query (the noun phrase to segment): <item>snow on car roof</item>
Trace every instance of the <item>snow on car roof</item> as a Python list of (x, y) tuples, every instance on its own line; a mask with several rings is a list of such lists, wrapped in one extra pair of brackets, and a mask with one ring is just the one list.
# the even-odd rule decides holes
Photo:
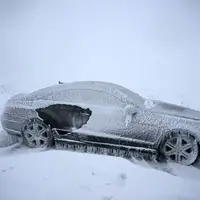
[(62, 84), (58, 84), (41, 89), (29, 94), (27, 97), (28, 99), (33, 100), (40, 99), (55, 92), (61, 91), (69, 89), (84, 89), (96, 91), (100, 91), (112, 94), (120, 99), (124, 102), (129, 103), (134, 103), (139, 106), (144, 106), (145, 99), (138, 94), (133, 92), (130, 90), (124, 87), (117, 84), (107, 82), (95, 81), (74, 81), (76, 82), (72, 82), (66, 83), (62, 82)]

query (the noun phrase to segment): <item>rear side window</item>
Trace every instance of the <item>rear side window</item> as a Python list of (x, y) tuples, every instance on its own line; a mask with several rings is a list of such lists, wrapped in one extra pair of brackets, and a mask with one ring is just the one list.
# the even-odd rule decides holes
[(66, 89), (68, 90), (58, 91), (57, 91), (42, 98), (43, 99), (45, 100), (62, 101), (77, 103), (84, 103), (109, 106), (117, 106), (121, 107), (125, 106), (125, 103), (118, 98), (112, 94), (101, 91), (86, 89)]

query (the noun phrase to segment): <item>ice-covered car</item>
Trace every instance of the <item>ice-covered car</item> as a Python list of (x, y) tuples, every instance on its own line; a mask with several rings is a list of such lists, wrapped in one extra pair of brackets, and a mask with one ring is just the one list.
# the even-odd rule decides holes
[(145, 151), (150, 154), (156, 152), (156, 156), (161, 159), (186, 165), (190, 165), (196, 162), (199, 155), (200, 131), (200, 112), (184, 107), (155, 100), (147, 99), (119, 85), (111, 83), (92, 81), (76, 81), (78, 82), (67, 83), (59, 82), (59, 84), (44, 88), (29, 94), (20, 94), (15, 96), (8, 100), (1, 118), (2, 126), (7, 133), (21, 137), (26, 145), (31, 148), (40, 147), (44, 147), (52, 145), (64, 146), (70, 148), (87, 152), (89, 148), (96, 153), (102, 153), (106, 148), (108, 154), (113, 154), (120, 155), (121, 153), (127, 156), (131, 156), (131, 153), (137, 150), (141, 152)]

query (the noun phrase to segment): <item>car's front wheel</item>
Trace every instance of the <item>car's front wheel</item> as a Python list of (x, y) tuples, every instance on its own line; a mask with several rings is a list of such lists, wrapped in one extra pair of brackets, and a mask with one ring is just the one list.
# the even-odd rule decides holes
[(193, 164), (197, 159), (199, 152), (199, 146), (197, 140), (189, 133), (185, 131), (172, 131), (171, 133), (167, 135), (160, 145), (159, 150), (162, 156), (169, 162), (177, 163), (183, 165), (188, 166)]
[(42, 148), (47, 147), (51, 145), (53, 140), (53, 135), (50, 127), (41, 120), (37, 118), (32, 119), (28, 120), (27, 120), (23, 125), (21, 130), (23, 138), (23, 143), (27, 146), (31, 148)]

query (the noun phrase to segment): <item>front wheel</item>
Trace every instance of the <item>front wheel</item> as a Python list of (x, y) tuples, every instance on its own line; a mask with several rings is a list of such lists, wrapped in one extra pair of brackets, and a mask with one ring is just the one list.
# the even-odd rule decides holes
[(53, 135), (50, 127), (38, 118), (34, 118), (34, 119), (27, 120), (23, 125), (21, 130), (23, 138), (23, 141), (25, 145), (31, 148), (42, 148), (47, 147), (51, 145), (53, 140)]
[(175, 132), (177, 131), (175, 131), (168, 134), (160, 145), (159, 150), (159, 151), (164, 158), (169, 162), (177, 163), (183, 165), (188, 166), (193, 164), (197, 159), (199, 152), (199, 146), (197, 140), (189, 133), (181, 131)]

